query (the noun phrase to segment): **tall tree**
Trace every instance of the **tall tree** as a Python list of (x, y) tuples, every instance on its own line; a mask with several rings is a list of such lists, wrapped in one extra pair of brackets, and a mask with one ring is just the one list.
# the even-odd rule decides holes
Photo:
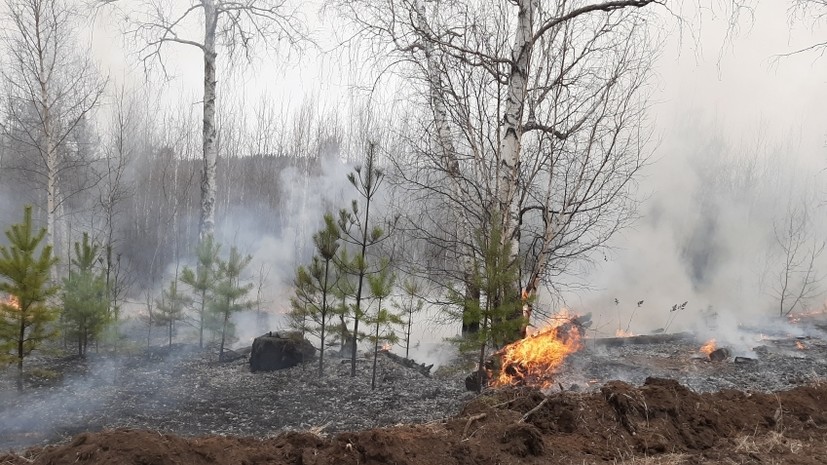
[[(469, 283), (469, 265), (482, 254), (471, 233), (488, 224), (493, 212), (502, 222), (502, 240), (511, 242), (512, 259), (520, 268), (513, 295), (532, 298), (543, 284), (553, 286), (552, 278), (573, 260), (585, 258), (630, 218), (632, 181), (647, 157), (641, 149), (648, 133), (641, 123), (645, 99), (641, 91), (648, 69), (645, 17), (639, 9), (658, 2), (647, 0), (541, 2), (536, 0), (516, 0), (507, 4), (469, 1), (402, 2), (388, 1), (338, 1), (342, 9), (360, 28), (359, 33), (372, 47), (382, 43), (390, 56), (377, 59), (380, 68), (400, 65), (413, 99), (426, 108), (408, 115), (411, 149), (395, 162), (394, 177), (407, 193), (404, 198), (418, 197), (423, 211), (409, 208), (408, 228), (440, 252), (442, 262), (449, 255), (460, 258), (442, 271), (454, 280)], [(473, 286), (467, 286), (463, 306), (476, 298)], [(468, 330), (477, 323), (465, 321)], [(523, 309), (530, 316), (530, 304)]]
[[(201, 205), (199, 229), (199, 239), (203, 240), (214, 233), (215, 217), (217, 152), (216, 127), (217, 66), (219, 46), (223, 48), (230, 58), (241, 52), (249, 59), (257, 41), (267, 45), (286, 41), (292, 46), (302, 43), (306, 37), (303, 23), (298, 16), (296, 7), (283, 0), (247, 0), (242, 2), (227, 0), (191, 0), (159, 3), (152, 0), (144, 0), (123, 10), (129, 33), (139, 45), (140, 57), (146, 68), (155, 61), (165, 70), (163, 52), (168, 44), (178, 44), (196, 48), (203, 56), (204, 70), (202, 111), (203, 117), (202, 135), (203, 161), (201, 185)], [(189, 39), (196, 25), (200, 27), (202, 32)], [(99, 0), (104, 4), (116, 4), (119, 0)]]
[(89, 173), (92, 160), (71, 140), (75, 131), (83, 126), (98, 103), (105, 86), (89, 57), (78, 52), (84, 49), (76, 40), (78, 29), (76, 14), (67, 0), (5, 0), (5, 13), (2, 39), (9, 58), (8, 64), (3, 67), (2, 75), (9, 93), (7, 125), (2, 126), (7, 139), (26, 155), (16, 167), (45, 192), (47, 222), (47, 243), (55, 248), (55, 238), (60, 232), (56, 226), (61, 207), (68, 199), (93, 186), (97, 178)]
[[(115, 322), (120, 318), (120, 306), (130, 287), (129, 276), (122, 258), (124, 246), (121, 229), (125, 222), (124, 212), (134, 193), (134, 180), (130, 179), (128, 169), (140, 150), (149, 146), (141, 147), (139, 142), (146, 138), (146, 107), (141, 107), (135, 95), (129, 95), (124, 87), (120, 87), (114, 97), (114, 110), (111, 117), (103, 148), (102, 177), (98, 190), (99, 194), (98, 205), (103, 218), (104, 252), (104, 273), (106, 285), (109, 317)], [(117, 324), (114, 324), (114, 337), (116, 344), (119, 337)]]
[(53, 255), (51, 246), (42, 244), (47, 232), (44, 227), (37, 232), (33, 231), (32, 206), (26, 206), (22, 223), (13, 225), (5, 232), (9, 245), (0, 247), (0, 291), (10, 295), (11, 299), (0, 303), (0, 344), (9, 343), (13, 348), (17, 364), (17, 390), (23, 390), (23, 369), (24, 359), (43, 342), (57, 335), (57, 328), (53, 323), (57, 318), (59, 310), (49, 305), (48, 300), (60, 290), (50, 283), (51, 270), (58, 260)]

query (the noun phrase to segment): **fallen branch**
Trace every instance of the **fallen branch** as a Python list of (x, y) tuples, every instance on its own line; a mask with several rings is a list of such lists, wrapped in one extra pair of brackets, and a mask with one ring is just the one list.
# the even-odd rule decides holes
[(465, 426), (463, 431), (462, 438), (465, 439), (467, 434), (470, 427), (473, 422), (479, 420), (483, 419), (488, 415), (485, 413), (481, 413), (472, 416), (468, 419)]
[(518, 423), (522, 423), (526, 421), (528, 417), (529, 417), (537, 411), (544, 405), (548, 402), (548, 397), (546, 397), (536, 406), (527, 412), (523, 416), (518, 422)]

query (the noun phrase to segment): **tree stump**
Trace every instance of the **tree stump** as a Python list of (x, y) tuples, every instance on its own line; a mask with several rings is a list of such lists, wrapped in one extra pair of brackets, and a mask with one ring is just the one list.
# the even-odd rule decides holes
[(308, 340), (303, 338), (299, 332), (270, 332), (254, 339), (250, 356), (250, 368), (251, 372), (266, 371), (273, 371), (292, 367), (304, 362), (312, 361), (315, 357), (316, 350)]

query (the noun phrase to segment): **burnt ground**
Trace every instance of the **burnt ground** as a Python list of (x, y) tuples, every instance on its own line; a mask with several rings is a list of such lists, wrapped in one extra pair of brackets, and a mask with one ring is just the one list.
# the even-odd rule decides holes
[(350, 431), (397, 424), (424, 422), (454, 415), (470, 397), (460, 379), (449, 380), (426, 377), (383, 356), (378, 357), (377, 390), (370, 389), (371, 360), (364, 358), (357, 361), (357, 376), (350, 377), (350, 360), (330, 359), (323, 377), (318, 376), (316, 363), (268, 373), (250, 373), (247, 357), (228, 363), (218, 363), (214, 354), (200, 352), (189, 346), (173, 346), (172, 350), (158, 348), (127, 356), (90, 356), (84, 361), (72, 357), (39, 361), (32, 364), (31, 373), (63, 374), (59, 382), (42, 381), (43, 386), (28, 388), (22, 396), (14, 391), (12, 370), (4, 374), (0, 396), (0, 450), (61, 441), (81, 432), (123, 427), (154, 430), (185, 435), (217, 434), (265, 437), (286, 430), (322, 430), (326, 432)]
[[(826, 463), (827, 436), (827, 342), (818, 332), (807, 336), (760, 337), (743, 355), (752, 360), (712, 362), (698, 352), (699, 342), (690, 337), (633, 338), (587, 342), (585, 349), (570, 358), (550, 393), (527, 388), (490, 389), (478, 396), (464, 392), (462, 371), (432, 379), (380, 357), (380, 388), (370, 393), (369, 361), (360, 361), (358, 378), (349, 378), (349, 365), (333, 362), (320, 380), (309, 365), (267, 374), (249, 373), (245, 359), (221, 365), (198, 353), (179, 350), (117, 358), (98, 357), (65, 372), (63, 381), (28, 390), (22, 397), (14, 394), (7, 376), (0, 397), (0, 440), (4, 449), (59, 442), (61, 444), (0, 457), (0, 464), (126, 463), (145, 464), (199, 463), (344, 464), (633, 463), (637, 464), (748, 463)], [(75, 360), (53, 360), (53, 370), (75, 366)]]

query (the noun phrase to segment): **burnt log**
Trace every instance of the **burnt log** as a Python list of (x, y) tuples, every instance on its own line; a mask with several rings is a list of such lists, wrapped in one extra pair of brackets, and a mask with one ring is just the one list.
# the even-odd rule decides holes
[(273, 371), (292, 367), (302, 363), (314, 360), (316, 350), (314, 346), (298, 332), (270, 332), (254, 339), (250, 356), (250, 372), (267, 371)]
[(714, 362), (719, 362), (727, 360), (731, 355), (731, 351), (726, 348), (719, 348), (709, 353), (709, 359)]
[(465, 386), (468, 391), (475, 392), (481, 392), (484, 387), (488, 384), (488, 376), (487, 372), (483, 371), (474, 371), (465, 378)]
[(419, 372), (423, 375), (427, 377), (431, 376), (430, 372), (434, 364), (427, 365), (423, 363), (418, 363), (414, 360), (399, 356), (393, 353), (388, 350), (381, 350), (380, 352), (396, 363), (402, 366)]

